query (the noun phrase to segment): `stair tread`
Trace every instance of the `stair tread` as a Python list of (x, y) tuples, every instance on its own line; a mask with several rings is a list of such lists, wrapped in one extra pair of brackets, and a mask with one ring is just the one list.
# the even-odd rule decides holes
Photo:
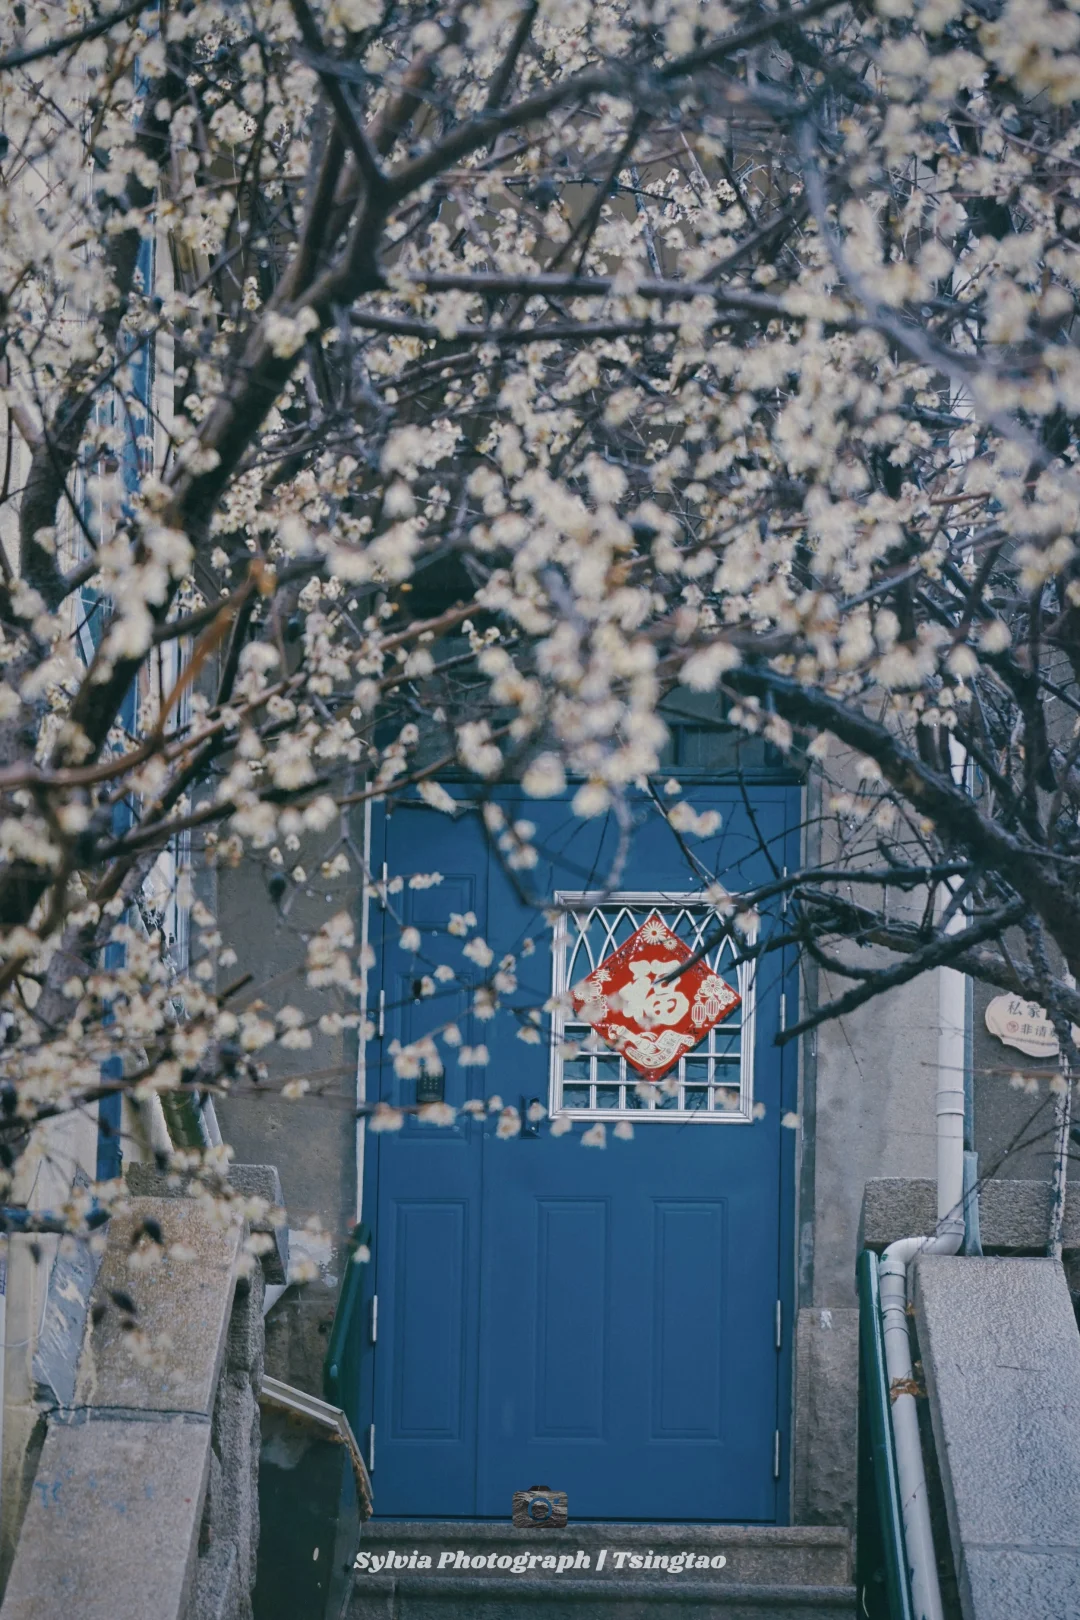
[[(519, 1529), (505, 1521), (451, 1520), (372, 1520), (364, 1525), (359, 1549), (374, 1556), (393, 1552), (401, 1561), (395, 1569), (356, 1571), (348, 1620), (458, 1620), (580, 1620), (647, 1620), (681, 1606), (692, 1620), (795, 1620), (804, 1613), (822, 1620), (848, 1620), (855, 1612), (850, 1533), (843, 1527), (581, 1521), (560, 1530)], [(564, 1570), (437, 1567), (440, 1554), (501, 1557), (523, 1553), (583, 1553), (590, 1557), (590, 1568)], [(655, 1554), (703, 1553), (727, 1558), (722, 1568), (670, 1570), (618, 1567), (615, 1554), (639, 1555), (651, 1551)], [(414, 1552), (431, 1556), (431, 1569), (409, 1569), (403, 1561)], [(594, 1568), (601, 1547), (609, 1549), (603, 1570)]]
[(554, 1541), (567, 1540), (580, 1544), (583, 1538), (634, 1541), (667, 1541), (672, 1544), (699, 1539), (726, 1539), (739, 1544), (818, 1546), (849, 1546), (851, 1533), (843, 1526), (740, 1525), (711, 1522), (654, 1522), (589, 1520), (573, 1521), (563, 1530), (520, 1530), (503, 1520), (396, 1520), (375, 1518), (364, 1523), (364, 1539), (386, 1540), (407, 1538), (413, 1541), (535, 1538), (541, 1535)]
[(409, 1571), (395, 1571), (360, 1575), (355, 1578), (354, 1589), (386, 1590), (393, 1588), (401, 1592), (474, 1592), (481, 1590), (500, 1596), (508, 1592), (550, 1590), (575, 1595), (603, 1590), (605, 1597), (622, 1593), (637, 1595), (673, 1596), (679, 1593), (692, 1597), (739, 1596), (789, 1597), (794, 1594), (824, 1601), (854, 1600), (855, 1587), (847, 1584), (828, 1585), (792, 1583), (772, 1583), (716, 1582), (671, 1575), (665, 1582), (658, 1578), (618, 1576), (609, 1581), (565, 1576), (527, 1582), (518, 1577), (461, 1573), (457, 1575)]
[(351, 1620), (391, 1614), (404, 1620), (415, 1614), (423, 1618), (510, 1620), (510, 1616), (583, 1620), (619, 1620), (624, 1614), (634, 1620), (678, 1609), (679, 1613), (739, 1620), (792, 1620), (804, 1612), (824, 1620), (855, 1620), (856, 1589), (849, 1585), (757, 1585), (673, 1577), (658, 1579), (619, 1577), (611, 1582), (565, 1577), (526, 1582), (519, 1578), (462, 1574), (457, 1576), (396, 1572), (392, 1574), (356, 1577), (346, 1615)]
[[(580, 1575), (593, 1583), (609, 1583), (620, 1576), (656, 1579), (655, 1565), (642, 1569), (643, 1555), (724, 1557), (723, 1565), (706, 1569), (696, 1564), (674, 1576), (678, 1579), (703, 1578), (718, 1585), (840, 1586), (852, 1578), (851, 1540), (846, 1530), (835, 1527), (593, 1523), (573, 1524), (562, 1530), (519, 1529), (507, 1523), (408, 1521), (367, 1522), (361, 1534), (360, 1551), (374, 1559), (394, 1554), (395, 1564), (380, 1573), (410, 1573), (406, 1560), (413, 1554), (432, 1560), (422, 1575), (445, 1574), (457, 1579), (469, 1573), (489, 1578), (501, 1571), (479, 1565), (482, 1559), (504, 1559), (503, 1570), (517, 1583)], [(577, 1554), (589, 1564), (557, 1574), (550, 1563), (545, 1571), (537, 1562), (523, 1572), (508, 1570), (509, 1559), (526, 1553), (562, 1557)], [(603, 1568), (597, 1568), (603, 1548)]]

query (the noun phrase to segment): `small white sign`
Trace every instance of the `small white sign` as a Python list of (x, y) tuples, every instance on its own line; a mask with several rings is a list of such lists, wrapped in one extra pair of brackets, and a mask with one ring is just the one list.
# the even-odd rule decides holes
[(1012, 995), (1002, 995), (992, 999), (986, 1007), (985, 1021), (988, 1031), (1006, 1044), (1034, 1057), (1046, 1059), (1057, 1056), (1059, 1052), (1058, 1038), (1044, 1008), (1023, 998)]

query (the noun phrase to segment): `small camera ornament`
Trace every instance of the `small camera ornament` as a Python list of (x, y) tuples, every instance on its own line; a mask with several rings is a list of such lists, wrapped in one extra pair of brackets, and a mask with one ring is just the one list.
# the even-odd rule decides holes
[(566, 1527), (568, 1520), (568, 1501), (566, 1492), (553, 1490), (547, 1485), (534, 1485), (525, 1490), (514, 1493), (512, 1501), (512, 1522), (515, 1528), (528, 1529), (560, 1529)]

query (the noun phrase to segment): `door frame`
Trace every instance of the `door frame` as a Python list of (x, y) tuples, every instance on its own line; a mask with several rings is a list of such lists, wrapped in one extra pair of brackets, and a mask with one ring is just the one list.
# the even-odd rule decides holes
[[(798, 1318), (797, 1237), (803, 1125), (799, 1110), (802, 1076), (800, 1059), (804, 1044), (801, 1040), (785, 1044), (779, 1051), (781, 1110), (799, 1117), (797, 1129), (780, 1129), (778, 1180), (778, 1257), (777, 1298), (780, 1314), (780, 1343), (778, 1348), (776, 1429), (778, 1441), (775, 1526), (790, 1525), (793, 1511), (796, 1398), (795, 1344)], [(347, 1413), (369, 1468), (377, 1514), (378, 1489), (370, 1443), (373, 1423), (376, 1340), (372, 1342), (378, 1235), (372, 1222), (372, 1263), (365, 1266), (360, 1308), (351, 1329), (364, 1337), (351, 1363), (360, 1367), (359, 1387), (349, 1393)], [(791, 770), (758, 768), (734, 778), (730, 772), (689, 769), (680, 765), (678, 772), (687, 785), (725, 787), (737, 782), (751, 793), (755, 787), (788, 789), (789, 816), (785, 818), (785, 870), (797, 867), (805, 846), (807, 781)], [(358, 1111), (356, 1130), (356, 1221), (377, 1205), (379, 1136), (366, 1130), (364, 1113)], [(364, 806), (361, 949), (365, 956), (371, 940), (371, 905), (374, 888), (387, 874), (373, 872), (372, 859), (376, 822), (382, 827), (386, 813), (384, 801), (367, 800)], [(369, 969), (363, 971), (355, 1094), (358, 1108), (368, 1100), (365, 1026), (372, 1012), (368, 986), (381, 979), (382, 963), (376, 958), (377, 978), (369, 980)], [(803, 1001), (798, 960), (792, 947), (784, 950), (782, 979), (786, 1023), (800, 1016)], [(447, 771), (441, 777), (449, 782), (472, 782), (462, 773)]]

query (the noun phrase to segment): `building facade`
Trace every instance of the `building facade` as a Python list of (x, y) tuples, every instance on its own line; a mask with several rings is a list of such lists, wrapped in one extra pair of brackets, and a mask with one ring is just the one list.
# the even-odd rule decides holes
[[(366, 1042), (326, 1036), (303, 1059), (310, 1090), (293, 1103), (272, 1090), (221, 1104), (222, 1130), (244, 1162), (274, 1161), (281, 1173), (294, 1255), (308, 1251), (312, 1282), (288, 1290), (268, 1315), (268, 1367), (317, 1390), (354, 1221), (371, 1229), (362, 1305), (351, 1326), (353, 1382), (343, 1399), (372, 1471), (378, 1517), (506, 1519), (512, 1493), (540, 1481), (568, 1492), (572, 1516), (605, 1520), (850, 1525), (854, 1517), (858, 1343), (855, 1273), (865, 1183), (934, 1176), (934, 1100), (943, 1035), (933, 974), (786, 1045), (776, 1038), (831, 989), (790, 944), (731, 969), (708, 929), (717, 890), (758, 891), (823, 846), (815, 782), (799, 781), (757, 745), (752, 755), (703, 715), (673, 723), (671, 772), (693, 817), (715, 818), (716, 831), (692, 841), (677, 837), (646, 795), (636, 799), (629, 833), (607, 817), (582, 822), (565, 801), (494, 797), (505, 819), (491, 836), (467, 783), (446, 781), (459, 808), (447, 815), (409, 793), (358, 813), (350, 842), (370, 880), (351, 891), (357, 938), (371, 947)], [(524, 1009), (550, 1006), (655, 914), (694, 950), (712, 940), (704, 962), (742, 995), (740, 1005), (687, 1051), (652, 1100), (644, 1100), (632, 1065), (577, 1024), (571, 1002), (534, 1024)], [(230, 936), (249, 941), (256, 986), (289, 971), (307, 913), (323, 916), (329, 889), (300, 886), (285, 917), (261, 873), (244, 865), (217, 874), (217, 911)], [(787, 909), (780, 883), (754, 922), (763, 948), (784, 936)], [(501, 1006), (494, 1018), (477, 1017), (475, 987), (503, 971)], [(515, 872), (508, 829), (523, 821), (537, 864)], [(448, 1126), (393, 1112), (446, 1103), (459, 1112)], [(356, 1125), (357, 1102), (392, 1112)], [(436, 1058), (402, 1064), (432, 1036)], [(315, 849), (302, 855), (306, 872), (320, 869)]]

